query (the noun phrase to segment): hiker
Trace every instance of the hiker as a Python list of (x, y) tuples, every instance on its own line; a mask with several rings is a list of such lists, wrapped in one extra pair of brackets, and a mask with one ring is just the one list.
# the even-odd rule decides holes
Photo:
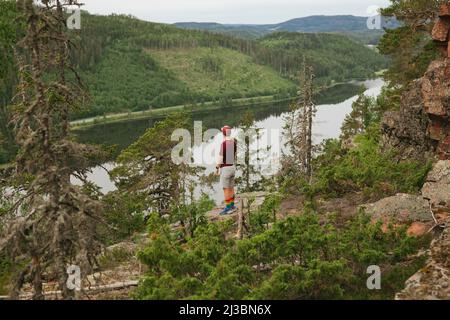
[(237, 209), (235, 206), (235, 194), (234, 190), (235, 184), (235, 179), (236, 169), (235, 164), (237, 152), (237, 143), (235, 139), (231, 138), (231, 132), (232, 128), (228, 126), (224, 126), (221, 130), (223, 135), (223, 141), (221, 144), (220, 152), (217, 160), (217, 164), (216, 168), (219, 172), (220, 169), (220, 182), (222, 187), (224, 191), (225, 202), (226, 206), (220, 215), (225, 215), (233, 213)]

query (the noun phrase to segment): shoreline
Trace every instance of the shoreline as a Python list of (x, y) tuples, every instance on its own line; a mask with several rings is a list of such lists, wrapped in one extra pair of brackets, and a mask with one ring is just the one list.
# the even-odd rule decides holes
[[(163, 118), (172, 112), (185, 110), (191, 112), (193, 114), (210, 111), (213, 111), (224, 108), (239, 108), (264, 105), (278, 103), (289, 102), (299, 98), (298, 96), (280, 99), (275, 99), (275, 95), (270, 95), (268, 96), (259, 96), (248, 98), (244, 98), (232, 99), (231, 105), (226, 107), (213, 102), (206, 102), (202, 104), (184, 105), (172, 106), (148, 110), (129, 112), (125, 112), (75, 120), (70, 122), (71, 129), (75, 131), (91, 128), (95, 126), (104, 124), (125, 122), (134, 120), (145, 119), (156, 119)], [(341, 85), (370, 80), (370, 78), (366, 79), (354, 79), (343, 82), (336, 83), (322, 88), (318, 93), (332, 88)], [(373, 79), (376, 79), (382, 71), (378, 71)]]
[(117, 123), (142, 119), (154, 119), (163, 118), (172, 112), (177, 111), (188, 111), (193, 114), (211, 111), (213, 111), (224, 108), (238, 108), (263, 105), (268, 104), (287, 102), (297, 99), (299, 97), (292, 97), (281, 99), (275, 99), (274, 96), (258, 96), (260, 97), (247, 98), (233, 99), (230, 106), (223, 106), (212, 102), (208, 102), (202, 105), (183, 105), (167, 107), (149, 110), (131, 112), (114, 114), (104, 116), (100, 116), (72, 121), (70, 124), (72, 130), (76, 131), (102, 124)]

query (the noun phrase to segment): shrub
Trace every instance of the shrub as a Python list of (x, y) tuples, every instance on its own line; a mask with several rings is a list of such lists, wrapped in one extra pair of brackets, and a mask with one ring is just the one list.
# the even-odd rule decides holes
[[(102, 199), (105, 204), (105, 219), (109, 227), (102, 232), (105, 243), (110, 244), (116, 243), (128, 238), (137, 232), (144, 232), (146, 226), (144, 213), (145, 207), (144, 197), (136, 193), (125, 193), (111, 192)], [(115, 231), (111, 232), (111, 227)]]
[(313, 186), (317, 192), (337, 196), (350, 192), (363, 191), (367, 198), (374, 198), (388, 194), (394, 194), (400, 192), (416, 192), (422, 187), (425, 178), (431, 167), (430, 163), (425, 164), (415, 160), (395, 161), (395, 151), (381, 152), (379, 148), (379, 135), (376, 128), (372, 127), (367, 133), (360, 135), (355, 138), (356, 147), (349, 150), (343, 149), (339, 140), (327, 140), (323, 147), (323, 152), (316, 160), (316, 179)]
[[(401, 289), (402, 284), (415, 270), (420, 261), (410, 268), (404, 268), (399, 266), (411, 265), (406, 256), (416, 251), (421, 244), (418, 239), (407, 237), (405, 229), (390, 228), (386, 233), (381, 230), (381, 223), (373, 225), (363, 213), (342, 228), (337, 228), (332, 217), (324, 219), (313, 213), (305, 213), (300, 216), (291, 217), (275, 223), (272, 228), (250, 238), (240, 241), (230, 239), (227, 235), (229, 225), (210, 223), (197, 229), (194, 237), (186, 241), (180, 241), (160, 219), (152, 219), (150, 229), (152, 241), (146, 248), (139, 253), (139, 259), (150, 268), (135, 293), (135, 297), (141, 299), (313, 299), (392, 298), (395, 292)], [(392, 281), (379, 292), (369, 291), (366, 286), (367, 267), (374, 264), (382, 267), (384, 281)]]

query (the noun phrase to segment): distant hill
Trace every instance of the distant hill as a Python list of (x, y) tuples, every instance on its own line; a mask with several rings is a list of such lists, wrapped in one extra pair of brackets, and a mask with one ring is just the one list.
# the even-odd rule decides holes
[[(219, 33), (227, 34), (244, 38), (255, 39), (273, 32), (282, 31), (316, 33), (314, 32), (329, 33), (338, 33), (345, 34), (354, 39), (367, 44), (376, 44), (385, 31), (381, 30), (369, 30), (367, 27), (367, 17), (363, 17), (348, 15), (344, 15), (328, 16), (320, 15), (294, 19), (284, 22), (276, 24), (264, 24), (260, 25), (248, 24), (228, 24), (185, 22), (175, 23), (176, 27), (187, 29), (207, 30)], [(387, 27), (392, 28), (397, 26), (397, 22), (390, 22)]]
[(339, 32), (362, 31), (367, 31), (367, 17), (360, 17), (349, 15), (343, 15), (339, 16), (312, 16), (294, 19), (271, 26), (278, 31), (303, 32)]

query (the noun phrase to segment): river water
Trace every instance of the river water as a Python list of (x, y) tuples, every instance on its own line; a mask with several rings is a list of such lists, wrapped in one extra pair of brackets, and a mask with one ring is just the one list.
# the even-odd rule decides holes
[[(278, 167), (278, 163), (283, 147), (283, 139), (282, 130), (284, 126), (284, 117), (289, 110), (289, 104), (284, 103), (266, 106), (233, 108), (228, 108), (221, 111), (207, 112), (193, 115), (193, 120), (202, 125), (204, 129), (220, 129), (223, 125), (238, 126), (244, 113), (249, 109), (253, 112), (255, 119), (255, 127), (262, 129), (260, 141), (254, 143), (252, 147), (259, 150), (265, 150), (268, 145), (272, 148), (259, 156), (264, 159), (261, 169), (268, 175), (275, 173)], [(347, 114), (351, 112), (352, 103), (357, 99), (361, 84), (366, 87), (365, 95), (376, 96), (380, 94), (384, 82), (380, 79), (355, 82), (337, 86), (325, 91), (316, 97), (317, 105), (317, 111), (313, 128), (313, 140), (316, 145), (325, 139), (338, 138), (341, 132), (340, 128)], [(112, 145), (117, 145), (117, 154), (136, 140), (159, 119), (140, 119), (122, 122), (98, 125), (90, 128), (77, 131), (80, 142)], [(194, 158), (194, 165), (206, 167), (206, 175), (214, 171), (214, 163), (222, 137), (218, 132), (214, 137), (192, 147)], [(103, 193), (107, 193), (116, 189), (115, 185), (109, 178), (107, 170), (114, 168), (114, 162), (109, 162), (100, 167), (94, 168), (87, 178), (100, 187)], [(224, 200), (220, 186), (217, 182), (212, 188), (198, 187), (195, 192), (197, 196), (203, 192), (209, 194), (218, 204)], [(239, 132), (234, 129), (233, 134), (239, 137)], [(75, 185), (80, 182), (73, 179)]]

